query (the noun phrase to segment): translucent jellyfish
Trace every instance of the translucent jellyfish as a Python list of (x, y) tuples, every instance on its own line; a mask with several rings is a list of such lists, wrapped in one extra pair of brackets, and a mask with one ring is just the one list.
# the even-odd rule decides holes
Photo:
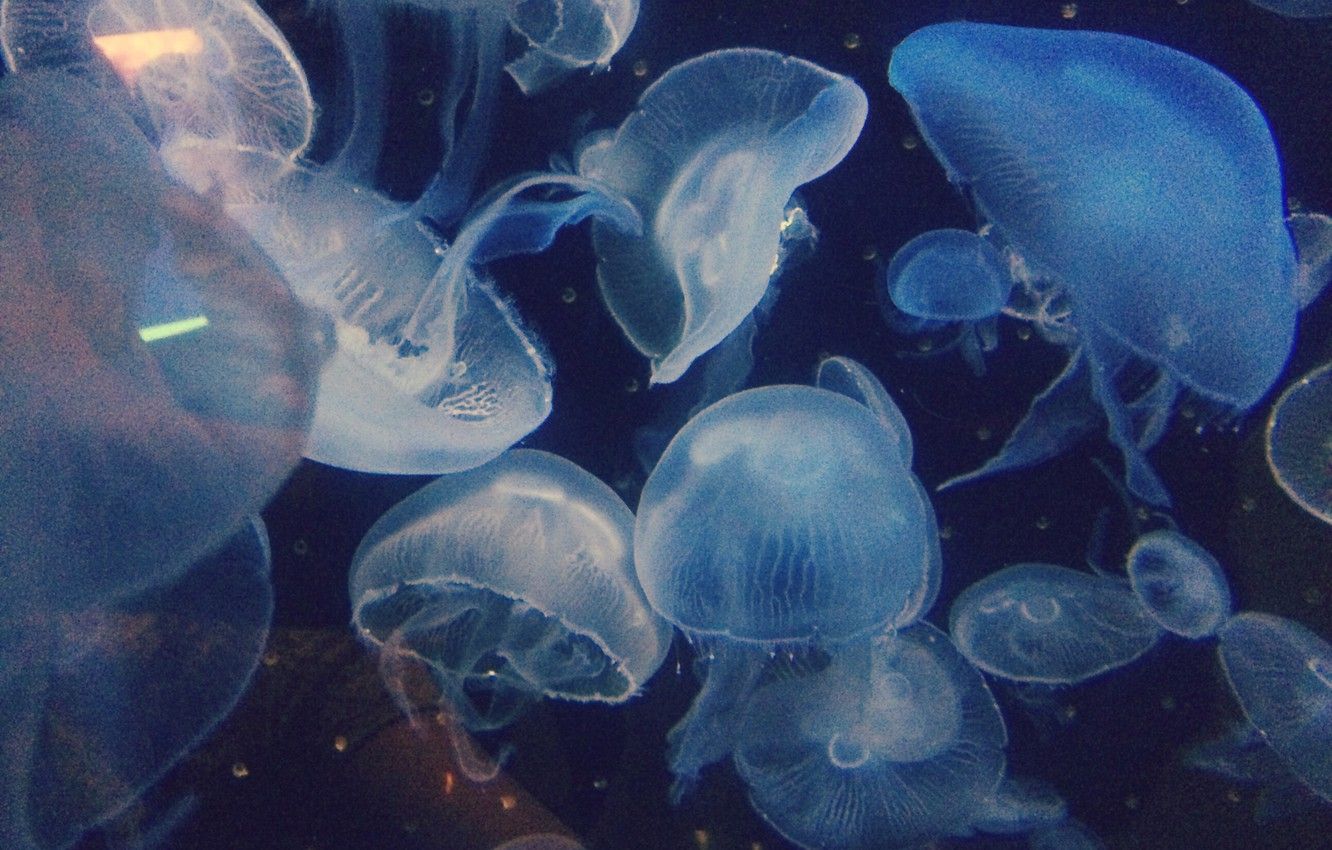
[[(952, 182), (966, 190), (981, 215), (1032, 271), (1059, 279), (1070, 301), (1079, 355), (1089, 362), (1084, 378), (1109, 421), (1111, 439), (1124, 453), (1130, 490), (1153, 504), (1167, 504), (1170, 496), (1142, 453), (1158, 438), (1145, 423), (1163, 420), (1181, 387), (1223, 406), (1245, 410), (1260, 400), (1280, 374), (1293, 343), (1296, 307), (1292, 289), (1297, 267), (1286, 227), (1279, 161), (1268, 125), (1248, 95), (1219, 71), (1188, 55), (1138, 39), (1107, 33), (1033, 30), (968, 23), (948, 23), (919, 29), (893, 51), (889, 81), (907, 100), (922, 134)], [(1121, 397), (1121, 384), (1145, 363), (1160, 374), (1147, 391), (1132, 398)], [(1004, 449), (1043, 459), (1067, 448), (1066, 442), (1031, 446), (1010, 443)], [(1147, 416), (1126, 408), (1140, 401)]]
[(878, 419), (891, 438), (897, 443), (901, 462), (909, 468), (913, 459), (913, 443), (911, 433), (905, 418), (877, 377), (865, 366), (850, 358), (839, 356), (829, 356), (820, 361), (816, 370), (814, 386), (844, 395), (866, 406)]
[(885, 281), (891, 301), (906, 314), (920, 319), (936, 321), (977, 321), (997, 316), (1007, 302), (1012, 280), (1000, 254), (989, 241), (973, 232), (956, 229), (940, 229), (921, 234), (910, 241), (895, 253), (886, 270)]
[(1298, 262), (1295, 284), (1297, 304), (1303, 310), (1319, 298), (1332, 280), (1332, 219), (1320, 213), (1294, 213), (1287, 218), (1287, 225), (1294, 241)]
[(1007, 835), (1025, 833), (1062, 822), (1067, 817), (1067, 804), (1060, 794), (1046, 782), (1027, 776), (1006, 776), (992, 795), (984, 800), (978, 809), (972, 825), (977, 831)]
[(450, 244), (423, 220), (434, 216), (428, 195), (411, 204), (398, 203), (346, 180), (331, 170), (306, 168), (270, 157), (200, 145), (177, 145), (163, 152), (175, 173), (199, 192), (219, 191), (228, 198), (227, 209), (273, 257), (300, 298), (332, 319), (337, 346), (321, 377), (307, 457), (339, 467), (384, 473), (437, 474), (473, 468), (491, 459), (536, 428), (552, 409), (551, 366), (540, 344), (481, 268), (489, 261), (548, 248), (559, 228), (592, 215), (632, 232), (640, 227), (636, 211), (591, 180), (559, 174), (521, 176), (493, 191), (463, 223)]
[(651, 360), (653, 383), (676, 381), (695, 359), (725, 338), (758, 305), (778, 267), (787, 200), (799, 186), (825, 173), (842, 159), (858, 136), (868, 110), (865, 95), (854, 82), (805, 61), (758, 49), (732, 49), (709, 53), (673, 67), (644, 92), (635, 111), (612, 133), (597, 134), (585, 141), (577, 163), (579, 174), (604, 180), (636, 206), (646, 223), (642, 237), (628, 237), (594, 225), (599, 289), (608, 308), (633, 345)]
[(1074, 684), (1128, 664), (1153, 648), (1163, 631), (1142, 607), (1125, 581), (1051, 565), (1031, 563), (1009, 566), (972, 584), (953, 601), (949, 616), (949, 632), (961, 652), (980, 669), (1007, 680), (1059, 685)]
[(268, 541), (263, 525), (255, 516), (217, 552), (202, 559), (179, 579), (112, 602), (64, 612), (28, 610), (21, 621), (5, 620), (0, 629), (8, 637), (2, 649), (5, 669), (21, 670), (26, 686), (14, 689), (8, 675), (0, 689), (0, 737), (8, 755), (0, 779), (0, 833), (14, 850), (68, 848), (85, 832), (119, 813), (205, 737), (237, 702), (257, 666), (267, 636), (273, 608)]
[(1321, 18), (1332, 17), (1332, 3), (1327, 0), (1250, 0), (1254, 5), (1288, 18)]
[(5, 0), (0, 5), (0, 43), (8, 69), (23, 72), (38, 68), (59, 69), (92, 81), (110, 92), (128, 86), (162, 141), (180, 135), (227, 142), (293, 159), (305, 151), (313, 135), (314, 105), (305, 76), (284, 36), (251, 0)]
[(1151, 532), (1138, 538), (1128, 553), (1126, 568), (1131, 587), (1151, 617), (1169, 632), (1193, 639), (1199, 639), (1213, 634), (1232, 613), (1232, 600), (1225, 574), (1217, 560), (1197, 543), (1179, 532), (1167, 529)]
[(508, 63), (505, 69), (525, 93), (532, 95), (579, 68), (590, 67), (604, 69), (623, 44), (633, 29), (639, 13), (639, 0), (536, 0), (510, 0), (510, 19), (514, 29), (525, 37), (531, 47), (521, 57)]
[(1276, 402), (1267, 422), (1265, 444), (1268, 465), (1279, 486), (1302, 508), (1326, 523), (1332, 523), (1332, 363), (1316, 368), (1286, 388)]
[(1256, 789), (1257, 794), (1254, 809), (1254, 820), (1261, 825), (1267, 825), (1317, 808), (1325, 802), (1303, 783), (1268, 744), (1263, 734), (1244, 718), (1230, 724), (1223, 732), (1192, 747), (1184, 754), (1184, 763), (1189, 767), (1208, 772), (1240, 785)]
[(1275, 615), (1244, 611), (1231, 618), (1219, 631), (1218, 654), (1229, 684), (1248, 720), (1258, 729), (1275, 752), (1310, 789), (1326, 800), (1332, 800), (1332, 699), (1332, 645), (1299, 624)]
[(610, 488), (568, 460), (540, 451), (512, 450), (481, 468), (437, 479), (386, 513), (368, 532), (353, 559), (350, 581), (354, 625), (361, 636), (385, 654), (403, 654), (428, 666), (445, 702), (472, 730), (501, 727), (542, 696), (574, 701), (623, 702), (634, 696), (660, 665), (669, 646), (671, 630), (647, 605), (631, 565), (633, 516)]
[(69, 75), (39, 71), (0, 79), (0, 143), (8, 165), (0, 171), (0, 358), (5, 399), (0, 416), (0, 571), (11, 578), (0, 610), (72, 610), (167, 580), (219, 545), (271, 497), (299, 459), (310, 421), (320, 353), (310, 319), (262, 252), (215, 206), (169, 181), (143, 135), (104, 95)]
[(900, 447), (869, 408), (836, 393), (810, 387), (770, 386), (741, 392), (710, 406), (687, 423), (671, 442), (642, 490), (635, 530), (635, 566), (651, 606), (684, 631), (697, 647), (706, 677), (703, 691), (671, 736), (671, 767), (677, 778), (675, 798), (687, 791), (701, 769), (730, 753), (732, 716), (769, 663), (798, 663), (803, 656), (915, 621), (932, 602), (939, 583), (939, 546), (932, 506), (902, 458)]
[(756, 689), (738, 724), (734, 763), (748, 786), (753, 806), (776, 830), (796, 844), (808, 848), (871, 848), (912, 847), (946, 835), (969, 835), (974, 816), (995, 793), (1004, 772), (1007, 735), (996, 702), (977, 671), (956, 650), (945, 634), (922, 622), (900, 632), (872, 639), (868, 669), (846, 656), (835, 655), (827, 666), (812, 675), (767, 681)]

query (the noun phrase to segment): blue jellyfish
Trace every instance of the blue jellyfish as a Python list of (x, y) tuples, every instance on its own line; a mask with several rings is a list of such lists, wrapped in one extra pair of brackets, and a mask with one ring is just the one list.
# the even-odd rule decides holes
[(1169, 632), (1193, 639), (1199, 639), (1213, 634), (1232, 614), (1231, 596), (1224, 572), (1214, 557), (1193, 540), (1176, 531), (1167, 529), (1148, 533), (1138, 538), (1128, 552), (1126, 568), (1130, 585), (1150, 616)]
[(1278, 485), (1301, 508), (1326, 523), (1332, 523), (1332, 362), (1311, 370), (1284, 390), (1273, 407), (1266, 426), (1265, 443), (1267, 463)]
[(1004, 777), (992, 796), (986, 798), (978, 809), (972, 825), (977, 830), (985, 833), (1007, 835), (1026, 833), (1063, 822), (1067, 816), (1067, 804), (1061, 795), (1049, 784), (1033, 777), (1008, 775)]
[(382, 653), (387, 671), (401, 670), (400, 659), (422, 663), (431, 671), (446, 710), (455, 710), (470, 730), (496, 728), (510, 722), (526, 705), (545, 696), (580, 702), (620, 703), (637, 694), (665, 658), (671, 630), (648, 606), (631, 567), (633, 515), (610, 488), (574, 464), (555, 455), (533, 450), (512, 450), (480, 468), (438, 479), (385, 513), (367, 533), (354, 556), (349, 581), (355, 630)]
[(1235, 783), (1255, 789), (1254, 820), (1261, 825), (1266, 825), (1313, 810), (1325, 802), (1301, 781), (1267, 742), (1263, 734), (1246, 719), (1242, 718), (1232, 722), (1218, 734), (1191, 747), (1183, 756), (1186, 766), (1213, 774)]
[(687, 716), (671, 733), (671, 762), (677, 799), (689, 788), (700, 770), (731, 752), (730, 723), (754, 682), (771, 660), (791, 660), (871, 636), (888, 627), (909, 625), (923, 614), (939, 584), (939, 544), (930, 503), (902, 458), (901, 449), (870, 409), (837, 393), (801, 386), (769, 386), (733, 394), (696, 415), (673, 439), (642, 489), (634, 535), (634, 563), (650, 605), (686, 633), (697, 649), (706, 676), (703, 689)]
[[(906, 99), (924, 138), (952, 181), (972, 197), (978, 213), (1033, 273), (1058, 279), (1067, 294), (1076, 338), (1075, 361), (1030, 415), (1054, 415), (1067, 422), (1056, 428), (1020, 426), (998, 457), (964, 480), (1053, 457), (1089, 430), (1070, 426), (1087, 415), (1086, 386), (1108, 419), (1110, 437), (1124, 455), (1129, 489), (1148, 502), (1167, 505), (1170, 496), (1143, 454), (1160, 435), (1155, 423), (1164, 419), (1181, 388), (1226, 407), (1245, 410), (1260, 400), (1280, 374), (1293, 343), (1295, 257), (1286, 227), (1280, 167), (1269, 128), (1254, 103), (1232, 80), (1197, 59), (1152, 43), (1108, 33), (1033, 30), (969, 23), (948, 23), (921, 28), (894, 49), (889, 81)], [(1141, 363), (1157, 371), (1157, 380), (1144, 392), (1124, 399), (1117, 381)]]
[(808, 849), (913, 847), (942, 836), (969, 834), (976, 814), (995, 793), (1004, 772), (1007, 735), (996, 702), (977, 671), (958, 653), (946, 635), (924, 622), (872, 639), (867, 668), (855, 654), (834, 654), (826, 667), (805, 676), (770, 679), (756, 688), (737, 725), (734, 761), (756, 809), (781, 835)]
[(36, 71), (0, 79), (0, 145), (9, 164), (0, 175), (0, 352), (5, 400), (0, 411), (0, 569), (10, 580), (0, 610), (69, 610), (140, 591), (174, 577), (220, 545), (271, 497), (298, 461), (309, 427), (321, 354), (312, 322), (266, 257), (215, 205), (168, 181), (150, 144), (111, 99), (70, 75)]
[(1218, 654), (1228, 682), (1246, 717), (1297, 777), (1324, 800), (1332, 800), (1332, 699), (1332, 645), (1296, 622), (1265, 613), (1241, 612), (1226, 622), (1219, 631)]
[(673, 67), (643, 93), (636, 110), (612, 133), (600, 133), (584, 141), (578, 160), (578, 173), (604, 181), (634, 204), (645, 220), (643, 236), (627, 236), (596, 225), (593, 230), (599, 288), (607, 307), (634, 347), (651, 359), (653, 383), (675, 382), (695, 359), (722, 341), (758, 305), (780, 265), (783, 231), (798, 223), (785, 215), (789, 198), (798, 187), (830, 170), (843, 158), (860, 133), (867, 111), (866, 95), (854, 82), (807, 62), (759, 49), (730, 49), (706, 54)]
[(949, 632), (960, 651), (977, 667), (1002, 679), (1056, 685), (1074, 684), (1128, 664), (1154, 647), (1163, 631), (1139, 603), (1125, 581), (1051, 565), (1031, 563), (1006, 567), (972, 584), (955, 599), (949, 612)]
[(1295, 289), (1296, 298), (1300, 309), (1304, 309), (1316, 301), (1332, 280), (1332, 218), (1320, 213), (1294, 213), (1287, 217), (1287, 225), (1294, 241), (1298, 262)]
[(864, 365), (850, 358), (839, 356), (828, 356), (817, 364), (814, 386), (839, 393), (863, 404), (874, 414), (890, 437), (898, 446), (901, 462), (908, 467), (912, 464), (914, 448), (911, 433), (905, 418), (877, 377)]

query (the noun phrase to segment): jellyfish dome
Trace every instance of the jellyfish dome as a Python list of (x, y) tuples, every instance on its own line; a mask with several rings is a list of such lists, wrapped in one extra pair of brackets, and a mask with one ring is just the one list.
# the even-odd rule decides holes
[(1126, 567), (1131, 587), (1150, 615), (1167, 631), (1189, 638), (1196, 639), (1212, 635), (1232, 614), (1231, 596), (1224, 572), (1214, 557), (1193, 540), (1173, 530), (1159, 530), (1139, 537), (1129, 550)]
[(1326, 523), (1332, 523), (1332, 363), (1316, 368), (1293, 383), (1283, 391), (1273, 408), (1266, 427), (1265, 446), (1268, 466), (1281, 489), (1303, 509)]
[(779, 833), (806, 848), (872, 848), (911, 847), (946, 835), (969, 835), (974, 814), (994, 795), (1004, 773), (1006, 730), (994, 699), (977, 671), (957, 652), (946, 635), (924, 622), (899, 632), (874, 638), (867, 669), (837, 654), (825, 668), (811, 675), (770, 681), (758, 687), (739, 721), (734, 761), (756, 809)]
[(507, 64), (505, 69), (524, 93), (536, 93), (576, 69), (589, 66), (604, 68), (618, 51), (634, 28), (639, 12), (639, 0), (509, 0), (511, 25), (530, 43), (530, 49), (520, 57)]
[(959, 650), (979, 669), (1011, 681), (1061, 685), (1077, 683), (1130, 663), (1153, 648), (1163, 630), (1141, 606), (1125, 581), (1051, 565), (1031, 563), (1009, 566), (972, 584), (955, 599), (949, 612), (949, 631)]
[(1306, 786), (1325, 800), (1332, 800), (1332, 645), (1296, 622), (1270, 614), (1243, 611), (1226, 622), (1219, 631), (1218, 654), (1228, 682), (1246, 717), (1262, 734), (1269, 745)]
[(940, 562), (931, 506), (902, 458), (901, 449), (868, 408), (834, 392), (802, 386), (768, 386), (731, 395), (692, 418), (673, 439), (643, 487), (635, 529), (634, 562), (651, 606), (689, 634), (762, 644), (819, 639), (835, 641), (863, 635), (887, 625), (904, 625), (920, 617), (924, 587), (934, 583)]
[(623, 702), (636, 694), (661, 663), (670, 644), (670, 628), (648, 608), (631, 565), (633, 516), (611, 489), (573, 463), (542, 451), (512, 450), (480, 468), (437, 479), (389, 511), (370, 529), (353, 558), (350, 580), (354, 624), (360, 635), (383, 652), (404, 654), (429, 666), (447, 700), (471, 729), (494, 728), (509, 722), (527, 704), (544, 696), (576, 701)]
[(777, 267), (788, 199), (798, 187), (830, 170), (843, 158), (858, 137), (867, 112), (867, 98), (855, 82), (802, 60), (759, 49), (729, 49), (706, 54), (671, 68), (642, 94), (637, 108), (615, 132), (592, 137), (584, 143), (578, 162), (579, 174), (604, 181), (628, 198), (644, 217), (644, 235), (632, 238), (594, 226), (598, 284), (604, 301), (631, 343), (652, 361), (652, 382), (667, 383), (677, 380), (695, 359), (718, 344), (759, 304)]
[(976, 321), (997, 316), (1008, 300), (1012, 279), (999, 252), (989, 241), (973, 232), (956, 229), (939, 229), (919, 235), (898, 250), (886, 268), (885, 281), (891, 301), (901, 311), (916, 318), (937, 321)]
[(850, 358), (841, 356), (830, 356), (821, 360), (817, 365), (814, 386), (844, 395), (866, 406), (874, 414), (890, 437), (898, 445), (901, 462), (909, 468), (913, 459), (913, 439), (906, 419), (881, 382), (866, 366)]
[(3, 608), (74, 609), (139, 591), (171, 578), (224, 542), (272, 496), (299, 459), (313, 411), (315, 382), (322, 354), (313, 323), (264, 254), (216, 206), (168, 180), (151, 145), (108, 97), (70, 75), (39, 71), (0, 79), (0, 141), (8, 163), (0, 175), (0, 342), (5, 401), (0, 419), (0, 571), (12, 578)]

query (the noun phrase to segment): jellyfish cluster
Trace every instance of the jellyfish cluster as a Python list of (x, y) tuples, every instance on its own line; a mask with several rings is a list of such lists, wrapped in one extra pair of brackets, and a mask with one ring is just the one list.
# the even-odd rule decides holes
[[(139, 802), (235, 708), (253, 677), (275, 616), (274, 557), (262, 512), (297, 468), (412, 483), (410, 494), (367, 524), (339, 573), (351, 628), (408, 723), (434, 722), (509, 750), (508, 732), (545, 706), (618, 713), (674, 693), (679, 710), (661, 728), (659, 806), (687, 812), (725, 786), (747, 799), (765, 846), (859, 850), (936, 846), (1105, 847), (1063, 776), (1028, 748), (1032, 728), (1057, 736), (1067, 696), (1179, 658), (1213, 682), (1230, 724), (1172, 757), (1196, 771), (1263, 788), (1273, 821), (1332, 802), (1332, 643), (1252, 590), (1204, 517), (1178, 501), (1177, 432), (1243, 434), (1258, 421), (1264, 483), (1324, 527), (1332, 522), (1332, 363), (1311, 363), (1332, 266), (1332, 218), (1288, 202), (1279, 141), (1256, 98), (1210, 62), (1152, 40), (1076, 26), (1031, 27), (923, 20), (886, 42), (872, 81), (768, 47), (715, 46), (661, 70), (627, 60), (658, 0), (388, 0), (326, 0), (272, 19), (254, 0), (0, 0), (0, 641), (0, 843), (15, 850), (63, 850), (133, 832), (134, 847), (167, 846), (193, 800), (150, 813)], [(845, 249), (820, 181), (859, 156), (889, 191), (890, 157), (861, 137), (892, 110), (970, 220), (865, 251), (858, 281), (824, 271), (820, 259)], [(1088, 531), (1085, 566), (1023, 535), (998, 567), (949, 541), (969, 530), (943, 507), (1081, 455), (1103, 432), (1112, 451), (1081, 500), (1110, 489), (1122, 507), (1116, 548), (1113, 503)], [(950, 365), (912, 342), (950, 336), (973, 382), (1002, 382), (1012, 335), (1062, 363), (993, 456), (970, 469), (934, 438), (937, 413), (916, 393)], [(612, 420), (615, 410), (576, 410), (561, 352), (590, 337), (628, 378), (619, 397), (653, 398), (651, 414), (609, 435), (627, 458), (617, 471), (559, 440), (561, 415)], [(634, 103), (559, 119), (562, 142), (511, 168), (509, 110), (559, 105), (620, 67), (643, 81)], [(429, 167), (410, 188), (392, 180), (403, 130), (395, 56), (410, 40)], [(800, 301), (816, 286), (852, 290), (875, 335), (851, 348)], [(322, 26), (335, 67), (324, 76), (286, 40), (296, 17)], [(1299, 26), (1332, 10), (1300, 0), (1259, 4)], [(581, 311), (563, 323), (529, 317), (532, 290)], [(774, 348), (804, 353), (792, 330), (820, 335), (816, 355), (778, 369)], [(563, 833), (514, 836), (501, 847), (582, 847)], [(500, 766), (464, 778), (485, 786)]]

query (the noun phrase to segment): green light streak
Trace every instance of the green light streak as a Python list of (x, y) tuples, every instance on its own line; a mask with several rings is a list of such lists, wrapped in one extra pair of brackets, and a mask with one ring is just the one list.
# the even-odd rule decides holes
[(184, 319), (152, 325), (139, 329), (140, 338), (147, 343), (185, 334), (206, 327), (209, 323), (207, 317), (201, 315)]

